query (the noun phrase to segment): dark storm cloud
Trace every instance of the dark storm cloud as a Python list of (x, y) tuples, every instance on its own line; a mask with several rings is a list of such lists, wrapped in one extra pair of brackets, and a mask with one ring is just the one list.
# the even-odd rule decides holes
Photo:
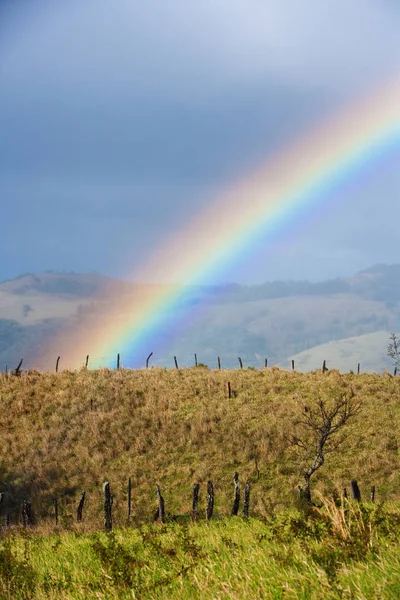
[[(245, 0), (146, 2), (93, 0), (68, 2), (19, 0), (0, 4), (0, 194), (3, 200), (3, 232), (0, 249), (8, 255), (9, 275), (19, 270), (53, 268), (118, 270), (118, 256), (132, 254), (131, 263), (141, 260), (151, 248), (203, 206), (223, 183), (235, 180), (347, 98), (375, 85), (400, 68), (398, 34), (399, 16), (395, 7), (366, 0), (325, 0), (283, 0), (279, 3)], [(332, 253), (327, 240), (345, 214), (333, 211), (328, 231), (326, 222), (314, 231), (312, 242), (297, 232), (297, 257)], [(396, 211), (398, 178), (387, 176), (383, 205)], [(355, 190), (348, 201), (369, 228), (373, 217), (354, 208), (360, 206), (362, 195)], [(281, 252), (284, 277), (297, 273), (284, 258), (291, 246), (289, 242)], [(252, 268), (237, 272), (237, 277), (259, 278), (255, 256)], [(366, 243), (358, 235), (354, 252), (361, 259)], [(340, 261), (332, 259), (332, 268), (339, 269)], [(380, 189), (379, 172), (373, 189)]]

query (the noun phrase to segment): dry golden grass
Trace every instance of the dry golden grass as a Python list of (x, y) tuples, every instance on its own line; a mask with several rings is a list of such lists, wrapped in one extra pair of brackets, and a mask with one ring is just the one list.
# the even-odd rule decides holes
[[(251, 482), (251, 512), (262, 516), (292, 502), (301, 479), (293, 448), (289, 444), (288, 437), (299, 414), (319, 398), (328, 398), (352, 388), (362, 403), (362, 410), (345, 427), (347, 437), (338, 451), (327, 456), (326, 463), (316, 475), (313, 485), (325, 494), (349, 485), (350, 479), (357, 479), (364, 497), (372, 484), (376, 485), (377, 499), (400, 501), (400, 461), (398, 448), (400, 425), (400, 378), (370, 374), (342, 375), (335, 371), (303, 374), (275, 369), (262, 370), (212, 371), (200, 367), (180, 370), (153, 369), (136, 371), (88, 371), (0, 376), (0, 491), (7, 491), (2, 511), (16, 515), (21, 499), (31, 499), (35, 513), (43, 519), (51, 518), (53, 497), (59, 497), (61, 524), (71, 526), (82, 490), (87, 492), (83, 528), (101, 526), (102, 483), (109, 479), (114, 497), (115, 523), (126, 523), (127, 478), (132, 479), (132, 512), (134, 521), (151, 520), (156, 508), (155, 482), (161, 485), (168, 513), (175, 516), (190, 513), (192, 484), (201, 483), (201, 511), (204, 507), (206, 482), (211, 478), (215, 486), (217, 516), (229, 514), (232, 502), (234, 470), (239, 472), (241, 482)], [(228, 400), (227, 381), (232, 385), (233, 397)]]

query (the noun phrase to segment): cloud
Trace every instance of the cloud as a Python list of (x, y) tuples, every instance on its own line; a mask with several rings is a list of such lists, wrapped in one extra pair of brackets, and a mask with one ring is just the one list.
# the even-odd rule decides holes
[[(232, 90), (239, 85), (258, 85), (265, 78), (290, 84), (320, 86), (335, 90), (342, 85), (351, 86), (363, 84), (399, 68), (398, 45), (399, 14), (388, 5), (370, 0), (282, 0), (278, 2), (259, 0), (174, 0), (168, 2), (129, 0), (108, 1), (96, 0), (42, 3), (42, 11), (15, 46), (10, 35), (3, 64), (9, 74), (22, 70), (24, 77), (44, 79), (67, 93), (71, 85), (81, 87), (81, 97), (88, 88), (101, 89), (103, 95), (115, 98), (120, 93), (139, 96), (151, 94), (154, 100), (159, 93), (160, 103), (173, 99), (182, 103), (213, 101), (218, 90)], [(25, 61), (29, 55), (29, 70)]]
[[(8, 197), (10, 209), (3, 212), (3, 253), (10, 252), (10, 262), (19, 251), (21, 263), (34, 259), (45, 268), (69, 267), (68, 260), (73, 260), (73, 269), (89, 268), (88, 262), (101, 269), (131, 251), (136, 260), (169, 231), (173, 231), (211, 199), (216, 188), (251, 171), (255, 165), (346, 99), (374, 86), (400, 70), (398, 35), (400, 16), (396, 2), (366, 0), (120, 0), (3, 0), (0, 4), (0, 132), (0, 197)], [(313, 273), (311, 255), (335, 256), (335, 238), (346, 215), (344, 208), (337, 219), (310, 233), (312, 241), (298, 238), (294, 251), (289, 243), (275, 255), (274, 270), (287, 276), (291, 268), (285, 257), (290, 251)], [(380, 205), (388, 210), (398, 202), (398, 179), (381, 178), (368, 198), (377, 197), (380, 189), (386, 189)], [(371, 245), (346, 229), (343, 255), (352, 256), (351, 242), (356, 239), (354, 253), (361, 257)], [(238, 272), (241, 278), (257, 278), (270, 255), (268, 251)], [(359, 193), (348, 199), (353, 219), (364, 203)], [(366, 232), (375, 217), (362, 214)], [(27, 220), (25, 226), (15, 219), (16, 210)], [(332, 272), (339, 262), (332, 258)]]

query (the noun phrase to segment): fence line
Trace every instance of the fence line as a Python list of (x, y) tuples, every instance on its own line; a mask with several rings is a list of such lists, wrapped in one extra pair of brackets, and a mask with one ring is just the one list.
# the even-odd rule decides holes
[[(119, 352), (116, 356), (106, 356), (101, 358), (104, 364), (90, 370), (109, 369), (113, 368), (107, 365), (114, 363), (114, 367), (118, 370), (126, 368), (127, 369), (136, 370), (142, 367), (124, 367), (122, 360), (123, 357), (128, 362), (134, 357), (128, 355), (124, 357)], [(72, 367), (72, 363), (63, 364), (62, 356), (57, 356), (54, 363), (54, 370), (56, 373), (68, 370), (75, 371), (80, 370), (76, 366)], [(53, 369), (49, 368), (49, 361), (44, 361), (35, 362), (25, 371), (51, 372)], [(13, 368), (10, 364), (6, 364), (4, 368), (0, 373), (19, 375), (23, 372), (21, 368), (25, 358), (21, 358), (17, 366)], [(173, 356), (173, 362), (175, 369), (208, 366), (198, 362), (198, 356), (196, 352), (194, 355), (194, 363), (190, 365), (179, 366), (178, 360), (178, 356)], [(248, 364), (248, 368), (255, 369), (257, 368), (261, 370), (268, 368), (268, 358), (264, 358), (264, 368), (261, 364), (256, 367)], [(144, 362), (143, 368), (149, 369), (149, 362), (155, 353), (150, 352)], [(88, 353), (80, 368), (89, 369), (90, 356)], [(295, 360), (291, 359), (287, 367), (288, 371), (291, 364), (291, 371), (296, 373)], [(215, 366), (216, 369), (221, 370), (221, 358), (217, 355)], [(328, 371), (327, 362), (324, 358), (321, 371), (324, 373)], [(361, 363), (358, 361), (354, 373), (361, 374)], [(239, 369), (244, 369), (244, 364), (242, 359), (239, 355), (237, 359), (239, 363)], [(393, 376), (397, 376), (398, 369), (396, 365), (393, 372)], [(163, 368), (173, 368), (171, 363), (170, 367), (163, 365), (152, 365), (159, 366)], [(234, 370), (234, 367), (229, 367), (225, 370)], [(277, 368), (284, 369), (286, 368), (281, 366)]]
[[(24, 499), (21, 504), (9, 509), (2, 514), (1, 510), (6, 492), (1, 492), (0, 497), (0, 514), (3, 528), (21, 525), (25, 528), (31, 528), (38, 524), (39, 520), (35, 514), (32, 503), (29, 499)], [(239, 515), (240, 506), (242, 501), (242, 516), (248, 519), (250, 512), (250, 496), (251, 484), (246, 481), (242, 499), (239, 475), (236, 471), (233, 478), (234, 487), (233, 492), (233, 504), (229, 512), (231, 518)], [(105, 481), (103, 485), (103, 502), (104, 530), (109, 533), (113, 528), (113, 511), (114, 497), (111, 493), (110, 481)], [(157, 503), (157, 510), (150, 519), (163, 523), (167, 520), (174, 520), (174, 516), (166, 516), (166, 504), (159, 484), (155, 484), (155, 499)], [(208, 480), (206, 490), (206, 503), (203, 516), (207, 520), (211, 520), (214, 513), (215, 495), (213, 481)], [(193, 485), (192, 496), (192, 505), (191, 512), (180, 516), (185, 516), (193, 522), (199, 519), (200, 482)], [(362, 502), (360, 489), (356, 480), (352, 480), (350, 484), (350, 500), (345, 487), (342, 495), (343, 500)], [(51, 516), (54, 520), (55, 526), (59, 528), (60, 516), (60, 509), (59, 498), (53, 498), (51, 502), (52, 509)], [(86, 492), (83, 492), (76, 510), (76, 523), (84, 522), (84, 512)], [(128, 525), (131, 517), (131, 481), (129, 477), (127, 502), (128, 508)], [(302, 503), (307, 501), (304, 490), (298, 485), (297, 499)], [(371, 486), (369, 502), (375, 503), (376, 486)], [(49, 513), (43, 518), (49, 518)]]

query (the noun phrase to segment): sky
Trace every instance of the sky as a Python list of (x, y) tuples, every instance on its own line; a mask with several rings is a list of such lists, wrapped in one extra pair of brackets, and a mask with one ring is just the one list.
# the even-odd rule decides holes
[[(400, 3), (396, 0), (217, 0), (68, 0), (0, 0), (0, 149), (1, 251), (0, 280), (26, 272), (60, 271), (95, 272), (132, 279), (147, 257), (219, 196), (224, 189), (349, 102), (374, 90), (400, 73)], [(400, 150), (399, 146), (332, 192), (326, 200), (237, 261), (210, 283), (238, 282), (252, 284), (275, 279), (322, 279), (349, 275), (379, 262), (398, 263), (398, 226), (400, 214)]]

